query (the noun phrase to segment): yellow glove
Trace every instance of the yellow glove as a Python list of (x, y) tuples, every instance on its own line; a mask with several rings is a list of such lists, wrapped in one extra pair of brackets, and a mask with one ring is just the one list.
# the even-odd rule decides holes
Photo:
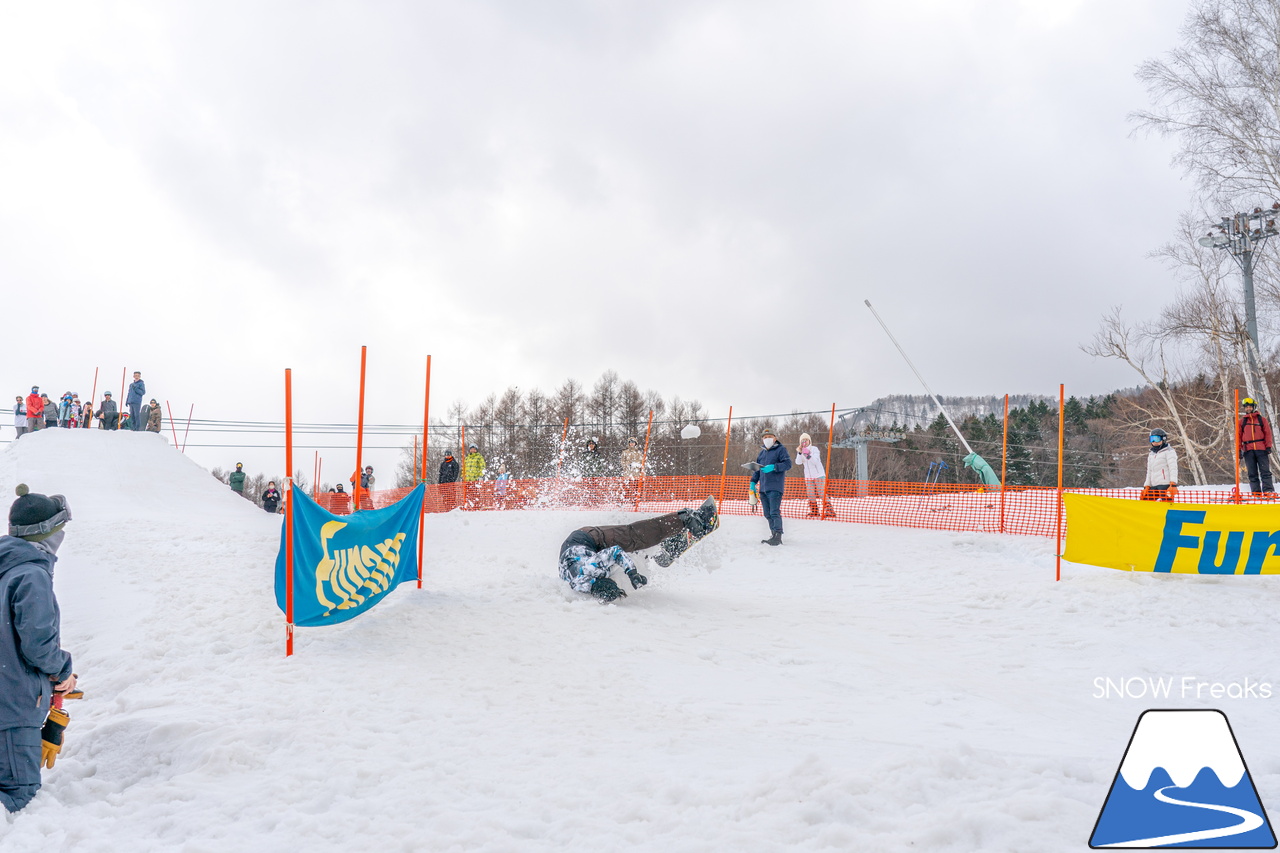
[(64, 710), (57, 708), (52, 708), (41, 731), (42, 742), (41, 747), (41, 767), (51, 769), (54, 765), (57, 756), (61, 751), (66, 726), (69, 722), (69, 716)]

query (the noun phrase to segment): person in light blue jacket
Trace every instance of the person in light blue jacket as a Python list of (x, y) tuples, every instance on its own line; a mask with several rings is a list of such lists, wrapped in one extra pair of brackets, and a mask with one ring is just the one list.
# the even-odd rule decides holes
[(793, 466), (790, 455), (771, 430), (767, 429), (762, 434), (762, 449), (758, 455), (751, 478), (750, 487), (753, 491), (758, 491), (771, 534), (768, 539), (762, 540), (762, 544), (777, 546), (782, 544), (783, 526), (781, 512), (781, 504), (785, 483), (785, 472)]

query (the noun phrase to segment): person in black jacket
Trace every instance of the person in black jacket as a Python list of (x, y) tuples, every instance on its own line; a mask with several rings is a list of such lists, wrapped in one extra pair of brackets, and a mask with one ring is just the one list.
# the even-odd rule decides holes
[(108, 391), (103, 393), (103, 399), (100, 404), (98, 412), (96, 416), (101, 423), (100, 428), (106, 430), (116, 430), (118, 426), (118, 410), (116, 404), (111, 398), (111, 392)]
[(281, 497), (274, 481), (269, 481), (268, 486), (261, 495), (262, 506), (267, 513), (275, 514), (278, 509)]
[[(460, 465), (450, 451), (446, 451), (446, 455), (439, 468), (439, 484), (443, 485), (457, 483), (460, 476)], [(447, 488), (440, 491), (446, 511), (456, 506), (458, 497), (457, 492), (458, 487), (451, 485)]]

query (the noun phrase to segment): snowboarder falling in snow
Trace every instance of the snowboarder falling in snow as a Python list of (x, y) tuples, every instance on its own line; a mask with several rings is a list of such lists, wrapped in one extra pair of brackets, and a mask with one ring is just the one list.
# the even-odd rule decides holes
[(687, 509), (624, 525), (588, 526), (573, 531), (560, 548), (559, 575), (576, 591), (593, 595), (605, 603), (627, 595), (610, 576), (614, 569), (621, 569), (635, 590), (649, 582), (638, 570), (629, 553), (661, 545), (662, 550), (653, 558), (658, 565), (666, 568), (691, 545), (718, 527), (718, 512), (715, 498), (709, 497), (698, 509)]

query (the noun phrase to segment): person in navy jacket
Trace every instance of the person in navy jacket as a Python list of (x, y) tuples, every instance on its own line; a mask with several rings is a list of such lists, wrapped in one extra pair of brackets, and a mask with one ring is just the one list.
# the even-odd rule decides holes
[(771, 430), (766, 429), (762, 436), (762, 444), (763, 448), (757, 457), (756, 463), (759, 467), (752, 473), (750, 487), (754, 492), (758, 490), (765, 517), (769, 524), (770, 538), (762, 540), (763, 544), (774, 546), (781, 545), (783, 530), (781, 511), (781, 503), (785, 482), (785, 472), (792, 467), (790, 455), (777, 439)]

